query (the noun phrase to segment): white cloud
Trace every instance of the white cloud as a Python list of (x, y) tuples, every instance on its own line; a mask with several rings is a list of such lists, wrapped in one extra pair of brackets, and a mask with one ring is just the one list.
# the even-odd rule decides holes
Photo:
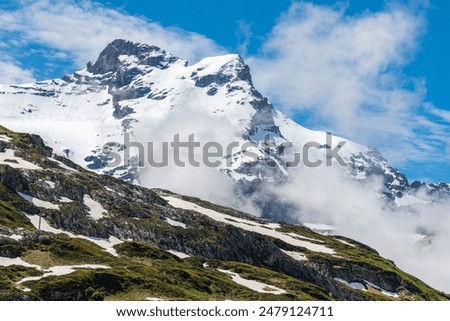
[(248, 23), (243, 20), (239, 20), (237, 23), (236, 38), (237, 36), (239, 54), (243, 56), (246, 56), (248, 51), (248, 47), (250, 44), (251, 38), (253, 35), (251, 28), (252, 28), (252, 25)]
[[(87, 62), (96, 59), (101, 50), (114, 39), (119, 38), (156, 45), (186, 59), (197, 60), (205, 56), (217, 54), (224, 51), (211, 40), (199, 34), (172, 27), (163, 27), (159, 23), (150, 21), (140, 17), (132, 16), (90, 1), (80, 1), (65, 0), (61, 1), (39, 0), (37, 1), (23, 1), (15, 11), (0, 12), (0, 30), (12, 32), (16, 37), (21, 38), (21, 44), (37, 44), (52, 49), (52, 55), (68, 56), (74, 60), (76, 68), (84, 67)], [(57, 49), (56, 54), (53, 49)]]
[(450, 124), (450, 111), (446, 110), (439, 109), (431, 105), (426, 106), (428, 107), (429, 112), (436, 116), (440, 118), (440, 120)]
[(0, 61), (0, 84), (16, 84), (34, 82), (35, 80), (31, 71), (23, 68), (15, 62), (6, 60), (7, 61)]
[[(282, 200), (295, 205), (299, 208), (296, 218), (299, 222), (325, 223), (336, 227), (337, 234), (344, 235), (359, 241), (376, 249), (384, 257), (391, 259), (401, 268), (440, 290), (450, 292), (450, 271), (448, 267), (450, 263), (450, 250), (448, 246), (450, 242), (450, 218), (448, 214), (449, 202), (428, 203), (423, 205), (417, 204), (411, 207), (396, 208), (388, 206), (379, 195), (383, 187), (382, 181), (376, 178), (369, 184), (349, 180), (345, 181), (330, 167), (311, 168), (301, 166), (291, 169), (289, 180), (285, 185), (269, 190)], [(420, 230), (434, 235), (430, 245), (420, 241)], [(425, 193), (421, 193), (420, 197), (424, 200), (429, 200)]]
[[(413, 57), (426, 26), (423, 16), (400, 6), (387, 6), (384, 11), (351, 16), (345, 14), (345, 8), (334, 8), (301, 2), (293, 4), (287, 13), (281, 16), (262, 48), (263, 56), (249, 59), (257, 88), (272, 98), (276, 105), (289, 113), (313, 115), (313, 126), (332, 130), (341, 136), (380, 148), (384, 155), (397, 166), (405, 165), (409, 160), (424, 161), (437, 152), (424, 131), (440, 131), (433, 122), (425, 123), (429, 116), (420, 113), (426, 95), (425, 80), (408, 78), (402, 73), (402, 69)], [(447, 135), (433, 137), (443, 144), (447, 144)]]

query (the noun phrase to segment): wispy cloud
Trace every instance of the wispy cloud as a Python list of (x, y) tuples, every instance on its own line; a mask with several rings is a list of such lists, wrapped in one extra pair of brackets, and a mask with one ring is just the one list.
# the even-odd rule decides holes
[(222, 48), (213, 41), (202, 35), (172, 27), (163, 27), (158, 23), (142, 18), (123, 13), (91, 1), (76, 1), (68, 0), (56, 1), (46, 0), (30, 1), (26, 0), (21, 2), (15, 9), (8, 9), (0, 13), (0, 30), (11, 35), (10, 39), (20, 39), (21, 41), (10, 45), (17, 50), (35, 44), (47, 49), (50, 54), (70, 58), (73, 62), (75, 67), (84, 67), (87, 62), (95, 59), (100, 51), (110, 42), (117, 38), (123, 38), (134, 41), (148, 43), (159, 46), (175, 54), (194, 61), (209, 55), (223, 53)]
[[(432, 142), (438, 140), (441, 145), (447, 145), (448, 137), (430, 118), (424, 107), (426, 94), (426, 80), (408, 78), (402, 70), (413, 58), (420, 45), (420, 40), (426, 29), (426, 22), (420, 10), (413, 10), (397, 5), (387, 6), (384, 11), (351, 16), (346, 15), (346, 7), (320, 6), (303, 2), (293, 4), (287, 13), (281, 16), (264, 45), (262, 57), (249, 58), (257, 87), (270, 96), (277, 106), (290, 113), (313, 115), (313, 121), (306, 125), (322, 128), (328, 128), (345, 137), (378, 147), (396, 165), (404, 165), (412, 159), (419, 161), (427, 160), (437, 150)], [(443, 134), (431, 137), (428, 133)], [(433, 111), (444, 115), (440, 110)]]
[[(35, 79), (31, 70), (28, 70), (20, 66), (20, 64), (7, 57), (6, 60), (0, 61), (0, 84), (16, 84), (34, 82)], [(5, 59), (5, 57), (2, 58)]]
[(250, 45), (251, 38), (253, 34), (251, 29), (252, 25), (248, 23), (243, 20), (239, 20), (237, 23), (236, 35), (238, 43), (238, 44), (237, 48), (240, 55), (245, 56), (247, 55), (249, 45)]

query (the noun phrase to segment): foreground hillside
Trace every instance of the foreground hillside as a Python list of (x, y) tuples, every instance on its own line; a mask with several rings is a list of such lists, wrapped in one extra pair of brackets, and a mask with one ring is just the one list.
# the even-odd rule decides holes
[(14, 133), (0, 126), (0, 300), (226, 300), (448, 300), (449, 296), (437, 291), (397, 268), (394, 263), (381, 257), (375, 250), (347, 238), (321, 235), (301, 226), (265, 221), (235, 210), (162, 190), (151, 190), (130, 184), (108, 176), (101, 176), (83, 169), (65, 158), (52, 153), (39, 136)]

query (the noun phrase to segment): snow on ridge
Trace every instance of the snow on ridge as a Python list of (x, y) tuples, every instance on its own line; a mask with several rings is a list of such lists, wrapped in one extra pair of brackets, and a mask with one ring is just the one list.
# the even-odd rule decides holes
[(278, 295), (288, 293), (284, 290), (279, 288), (272, 285), (269, 285), (258, 281), (246, 279), (243, 278), (238, 274), (228, 270), (221, 269), (217, 269), (219, 272), (230, 275), (235, 283), (239, 284), (250, 289), (259, 293), (268, 293)]
[(186, 68), (190, 69), (197, 70), (197, 74), (200, 76), (217, 73), (221, 71), (225, 67), (230, 64), (236, 63), (240, 63), (240, 56), (236, 54), (226, 54), (218, 56), (211, 57), (207, 57), (201, 60), (195, 64)]
[(249, 231), (258, 233), (267, 236), (276, 238), (292, 245), (306, 248), (311, 251), (329, 254), (335, 254), (334, 250), (329, 248), (325, 245), (312, 243), (302, 239), (277, 231), (279, 225), (275, 223), (267, 224), (261, 224), (257, 222), (243, 219), (235, 217), (202, 207), (194, 203), (189, 202), (176, 197), (168, 196), (160, 196), (168, 201), (171, 206), (187, 210), (191, 210), (207, 216), (216, 221), (225, 223)]

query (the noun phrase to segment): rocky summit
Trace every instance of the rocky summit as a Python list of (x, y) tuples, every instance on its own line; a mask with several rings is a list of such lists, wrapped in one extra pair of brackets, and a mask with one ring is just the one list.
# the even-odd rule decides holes
[[(372, 248), (348, 238), (318, 234), (308, 228), (260, 219), (236, 210), (165, 190), (143, 188), (106, 175), (100, 175), (77, 165), (66, 157), (57, 155), (39, 136), (19, 133), (0, 127), (0, 298), (4, 300), (285, 300), (448, 300), (449, 296), (435, 290), (416, 278), (400, 270), (393, 262), (382, 257)], [(99, 63), (90, 67), (94, 71), (103, 72), (110, 69)], [(147, 63), (159, 65), (163, 62), (158, 59)]]

